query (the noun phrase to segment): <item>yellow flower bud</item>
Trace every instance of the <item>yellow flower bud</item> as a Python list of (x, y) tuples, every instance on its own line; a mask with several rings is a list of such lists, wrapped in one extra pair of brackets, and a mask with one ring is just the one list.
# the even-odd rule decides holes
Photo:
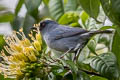
[(21, 60), (23, 61), (20, 61), (18, 65), (21, 67), (19, 68), (21, 68), (25, 67), (26, 63), (25, 65), (25, 61)]
[(36, 33), (36, 41), (37, 39), (40, 43), (41, 45), (42, 43), (42, 38), (39, 32), (37, 35)]
[(37, 59), (36, 55), (35, 54), (34, 49), (31, 45), (30, 47), (26, 47), (25, 50), (25, 55), (28, 56), (29, 60), (32, 61), (36, 61)]
[(16, 74), (18, 75), (22, 75), (23, 74), (19, 68), (17, 69), (16, 70)]
[(11, 49), (12, 49), (18, 52), (22, 52), (22, 48), (21, 45), (12, 44), (10, 45)]
[(16, 68), (16, 64), (10, 64), (9, 67), (11, 69), (15, 69)]
[(37, 57), (32, 53), (28, 56), (30, 60), (30, 61), (34, 62), (37, 61)]
[(15, 56), (12, 56), (8, 57), (9, 61), (12, 62), (18, 63), (19, 61), (17, 57)]
[(31, 43), (30, 42), (27, 38), (25, 39), (20, 42), (22, 46), (23, 45), (25, 47), (31, 46)]
[(27, 55), (26, 57), (24, 53), (20, 53), (18, 54), (21, 60), (28, 61)]
[(34, 41), (33, 46), (34, 44), (34, 46), (37, 51), (41, 51), (41, 43), (38, 41)]

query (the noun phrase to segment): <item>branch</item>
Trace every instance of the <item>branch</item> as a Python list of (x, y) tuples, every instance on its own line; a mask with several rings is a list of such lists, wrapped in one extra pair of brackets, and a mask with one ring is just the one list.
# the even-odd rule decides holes
[[(99, 76), (104, 77), (98, 73), (89, 71), (88, 70), (80, 69), (78, 69), (88, 74), (93, 75)], [(69, 70), (66, 75), (72, 73), (72, 71), (68, 68), (70, 67), (64, 66), (64, 69)]]

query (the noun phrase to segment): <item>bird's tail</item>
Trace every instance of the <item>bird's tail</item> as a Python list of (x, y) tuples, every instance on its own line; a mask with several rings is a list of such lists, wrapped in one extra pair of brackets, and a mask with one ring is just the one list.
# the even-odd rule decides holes
[(92, 35), (105, 33), (108, 34), (112, 33), (114, 31), (108, 30), (98, 30), (96, 31), (90, 31), (89, 33)]

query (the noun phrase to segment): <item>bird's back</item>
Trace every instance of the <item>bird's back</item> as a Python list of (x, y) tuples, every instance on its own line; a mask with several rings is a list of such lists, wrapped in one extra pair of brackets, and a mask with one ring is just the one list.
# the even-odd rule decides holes
[(46, 42), (49, 47), (56, 50), (65, 52), (69, 49), (71, 48), (75, 48), (77, 44), (82, 44), (86, 42), (85, 35), (83, 39), (82, 33), (83, 34), (87, 32), (89, 31), (79, 28), (72, 28), (67, 26), (57, 25), (55, 26), (57, 27), (51, 30), (47, 33), (45, 34), (44, 38)]

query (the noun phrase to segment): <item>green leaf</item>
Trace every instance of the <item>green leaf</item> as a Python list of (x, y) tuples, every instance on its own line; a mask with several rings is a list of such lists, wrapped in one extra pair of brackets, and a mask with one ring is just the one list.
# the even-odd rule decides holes
[(69, 25), (70, 26), (75, 27), (79, 27), (81, 25), (77, 22), (74, 22)]
[(3, 39), (3, 35), (0, 35), (0, 52), (2, 50), (4, 45), (5, 45), (5, 40)]
[(86, 47), (88, 46), (84, 47), (84, 49), (82, 50), (78, 59), (78, 62), (82, 63), (80, 62), (83, 62), (87, 57), (88, 59), (88, 57), (90, 53), (90, 50)]
[(51, 15), (53, 19), (58, 20), (64, 13), (64, 9), (63, 5), (64, 5), (62, 0), (50, 0), (49, 3), (49, 10)]
[(60, 18), (58, 21), (59, 24), (63, 24), (64, 25), (65, 24), (78, 23), (79, 17), (79, 13), (75, 12), (67, 12), (61, 17)]
[(0, 74), (0, 80), (14, 80), (16, 79), (4, 78), (4, 76)]
[(98, 76), (91, 76), (90, 80), (108, 80), (108, 79)]
[(95, 48), (96, 50), (96, 45), (97, 45), (95, 41), (93, 40), (92, 40), (88, 43), (87, 47), (91, 50), (90, 51), (96, 55)]
[(100, 4), (99, 0), (79, 0), (82, 7), (86, 12), (87, 13), (92, 17), (96, 19), (99, 13), (99, 8)]
[(49, 1), (50, 0), (43, 0), (44, 4), (47, 5), (48, 5)]
[(111, 1), (111, 5), (109, 5), (113, 7), (110, 9), (114, 17), (113, 21), (115, 19), (114, 23), (117, 23), (115, 24), (120, 25), (120, 0), (109, 0)]
[(5, 7), (6, 6), (0, 5), (0, 11), (4, 11), (9, 9)]
[(65, 10), (66, 12), (69, 11), (76, 11), (77, 7), (77, 0), (68, 0), (65, 6)]
[(0, 22), (9, 22), (13, 20), (14, 19), (14, 15), (10, 12), (4, 12), (6, 13), (1, 13), (0, 16)]
[(99, 29), (101, 30), (111, 29), (115, 29), (117, 27), (115, 26), (104, 26)]
[(78, 69), (74, 62), (69, 60), (70, 61), (65, 61), (65, 62), (72, 72), (73, 78), (73, 80), (76, 80), (77, 75), (76, 75), (78, 71)]
[[(114, 24), (119, 25), (120, 25), (120, 5), (119, 7), (120, 3), (120, 0), (100, 0), (100, 1), (105, 13)], [(117, 6), (117, 7), (116, 8), (116, 6)]]
[(78, 69), (74, 62), (69, 60), (67, 61), (65, 61), (68, 66), (72, 71), (76, 73), (78, 70)]
[(19, 1), (16, 7), (15, 11), (15, 15), (18, 15), (18, 13), (20, 10), (24, 2), (24, 0), (19, 0)]
[(81, 19), (84, 26), (85, 26), (85, 24), (89, 17), (87, 13), (84, 11), (83, 10), (80, 16)]
[(98, 42), (98, 43), (102, 43), (106, 45), (107, 47), (108, 45), (108, 49), (111, 41), (109, 40), (113, 38), (109, 37), (111, 36), (107, 34), (102, 34), (104, 35), (100, 35)]
[(25, 19), (18, 16), (17, 15), (11, 23), (12, 28), (16, 31), (19, 31), (20, 27), (21, 28), (23, 20)]
[(34, 25), (36, 21), (31, 15), (27, 14), (26, 15), (24, 21), (23, 25), (22, 23), (23, 30), (27, 37), (28, 36), (28, 32), (29, 34), (32, 26), (33, 28), (33, 24)]
[(119, 76), (119, 72), (117, 64), (116, 58), (114, 54), (109, 52), (110, 53), (104, 53), (98, 56), (93, 57), (92, 61), (90, 62), (90, 66), (97, 71), (102, 75), (110, 79), (114, 78), (118, 78)]
[(76, 80), (90, 80), (90, 79), (89, 75), (84, 72), (80, 71), (77, 72), (77, 76)]
[(62, 80), (73, 80), (73, 76), (70, 72), (69, 74), (65, 75)]
[(25, 5), (29, 14), (35, 18), (37, 20), (39, 20), (38, 13), (38, 9), (42, 1), (43, 0), (25, 0)]
[(119, 70), (120, 68), (120, 57), (119, 59), (120, 55), (120, 42), (119, 44), (120, 40), (120, 35), (119, 34), (120, 30), (119, 32), (120, 29), (116, 30), (118, 31), (115, 31), (112, 43), (112, 52), (116, 55), (119, 66)]

